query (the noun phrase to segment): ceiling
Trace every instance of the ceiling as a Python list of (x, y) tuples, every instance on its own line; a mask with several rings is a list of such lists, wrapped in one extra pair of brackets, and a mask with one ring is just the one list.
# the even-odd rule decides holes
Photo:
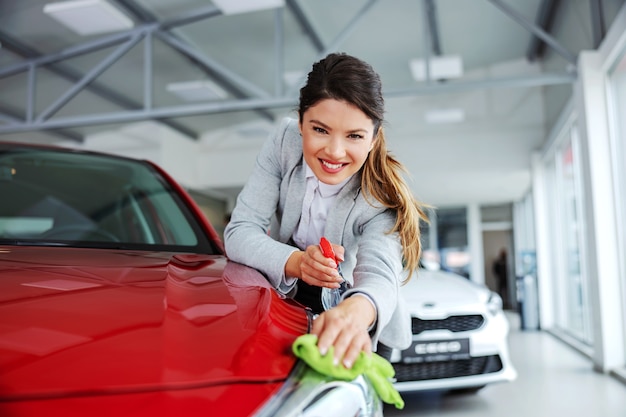
[[(382, 77), (387, 107), (387, 135), (390, 149), (406, 166), (419, 199), (437, 206), (508, 203), (520, 199), (530, 186), (531, 155), (543, 146), (551, 126), (568, 97), (576, 77), (576, 56), (581, 50), (597, 48), (624, 0), (523, 0), (285, 0), (283, 7), (231, 14), (216, 1), (196, 0), (107, 0), (126, 17), (127, 29), (83, 36), (71, 30), (44, 11), (45, 0), (0, 0), (0, 140), (57, 144), (91, 148), (155, 159), (176, 173), (186, 169), (181, 182), (194, 189), (224, 196), (234, 195), (244, 183), (260, 145), (278, 120), (292, 113), (297, 103), (297, 90), (311, 64), (330, 51), (344, 51), (370, 62)], [(221, 89), (224, 97), (189, 101), (174, 95), (172, 84), (194, 81), (209, 82)], [(412, 77), (409, 62), (417, 58), (432, 65), (421, 82)], [(78, 18), (88, 29), (99, 26), (103, 19), (88, 13)], [(94, 145), (97, 138), (106, 138), (107, 146)], [(228, 5), (251, 2), (229, 0)], [(164, 151), (175, 144), (176, 152)]]

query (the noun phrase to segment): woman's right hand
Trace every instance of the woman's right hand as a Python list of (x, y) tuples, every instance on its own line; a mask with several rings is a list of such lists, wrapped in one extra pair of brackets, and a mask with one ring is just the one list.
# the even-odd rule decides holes
[[(339, 285), (344, 279), (338, 274), (336, 262), (332, 259), (325, 257), (318, 245), (310, 245), (303, 251), (295, 251), (289, 258), (285, 267), (286, 276), (298, 277), (306, 283), (313, 286), (333, 288), (339, 288)], [(343, 260), (344, 248), (339, 245), (333, 245), (337, 258)]]
[(371, 302), (360, 296), (353, 296), (345, 299), (337, 306), (321, 313), (313, 322), (311, 333), (318, 336), (318, 347), (322, 355), (326, 354), (330, 347), (334, 346), (334, 361), (335, 365), (341, 362), (347, 368), (351, 368), (362, 351), (369, 355), (371, 354), (371, 340), (368, 329), (376, 319), (376, 312)]

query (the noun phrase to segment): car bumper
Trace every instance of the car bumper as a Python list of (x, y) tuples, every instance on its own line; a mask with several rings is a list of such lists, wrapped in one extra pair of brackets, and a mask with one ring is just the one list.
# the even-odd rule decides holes
[(465, 389), (478, 388), (488, 384), (511, 381), (515, 379), (517, 375), (509, 357), (507, 341), (509, 325), (504, 314), (500, 313), (494, 316), (484, 314), (485, 320), (482, 326), (475, 330), (463, 332), (452, 332), (448, 330), (429, 330), (413, 336), (414, 343), (410, 349), (417, 349), (416, 345), (433, 347), (439, 345), (444, 346), (463, 341), (469, 341), (469, 354), (463, 355), (457, 355), (446, 353), (415, 358), (403, 358), (402, 352), (398, 350), (392, 351), (391, 362), (396, 372), (396, 381), (393, 386), (400, 392), (445, 389)]

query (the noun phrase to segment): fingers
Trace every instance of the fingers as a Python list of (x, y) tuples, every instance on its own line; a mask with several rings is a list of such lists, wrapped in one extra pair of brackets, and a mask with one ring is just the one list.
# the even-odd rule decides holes
[(332, 288), (338, 288), (342, 280), (337, 270), (337, 263), (332, 259), (325, 257), (317, 244), (307, 247), (301, 258), (300, 265), (301, 279), (310, 285)]
[(371, 352), (371, 340), (365, 326), (350, 315), (350, 312), (343, 309), (338, 306), (321, 314), (313, 323), (312, 333), (318, 335), (318, 346), (320, 353), (324, 355), (328, 352), (330, 347), (333, 346), (333, 352), (334, 356), (333, 360), (335, 365), (341, 363), (347, 368), (351, 368), (362, 351), (369, 355)]
[(345, 259), (344, 254), (345, 256), (345, 250), (343, 246), (335, 244), (332, 244), (336, 257), (339, 262), (343, 262)]

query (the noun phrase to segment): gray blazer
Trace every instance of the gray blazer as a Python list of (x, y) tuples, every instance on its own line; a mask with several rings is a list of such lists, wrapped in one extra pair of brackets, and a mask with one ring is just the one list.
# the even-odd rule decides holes
[[(226, 254), (232, 260), (260, 270), (280, 293), (288, 294), (295, 284), (294, 279), (285, 279), (284, 268), (288, 258), (296, 248), (289, 243), (300, 219), (306, 186), (305, 167), (303, 160), (302, 142), (297, 120), (284, 119), (275, 133), (263, 146), (257, 158), (253, 172), (240, 194), (224, 234)], [(366, 201), (360, 189), (360, 175), (354, 175), (339, 193), (333, 207), (328, 214), (324, 235), (333, 243), (340, 243), (345, 249), (345, 259), (342, 265), (343, 276), (353, 284), (353, 288), (344, 294), (345, 298), (356, 292), (365, 293), (375, 302), (378, 311), (377, 324), (372, 337), (374, 350), (379, 340), (387, 346), (403, 349), (411, 344), (410, 316), (399, 293), (401, 281), (404, 277), (402, 266), (402, 248), (397, 234), (388, 234), (395, 222), (395, 213), (383, 207), (371, 197)]]

